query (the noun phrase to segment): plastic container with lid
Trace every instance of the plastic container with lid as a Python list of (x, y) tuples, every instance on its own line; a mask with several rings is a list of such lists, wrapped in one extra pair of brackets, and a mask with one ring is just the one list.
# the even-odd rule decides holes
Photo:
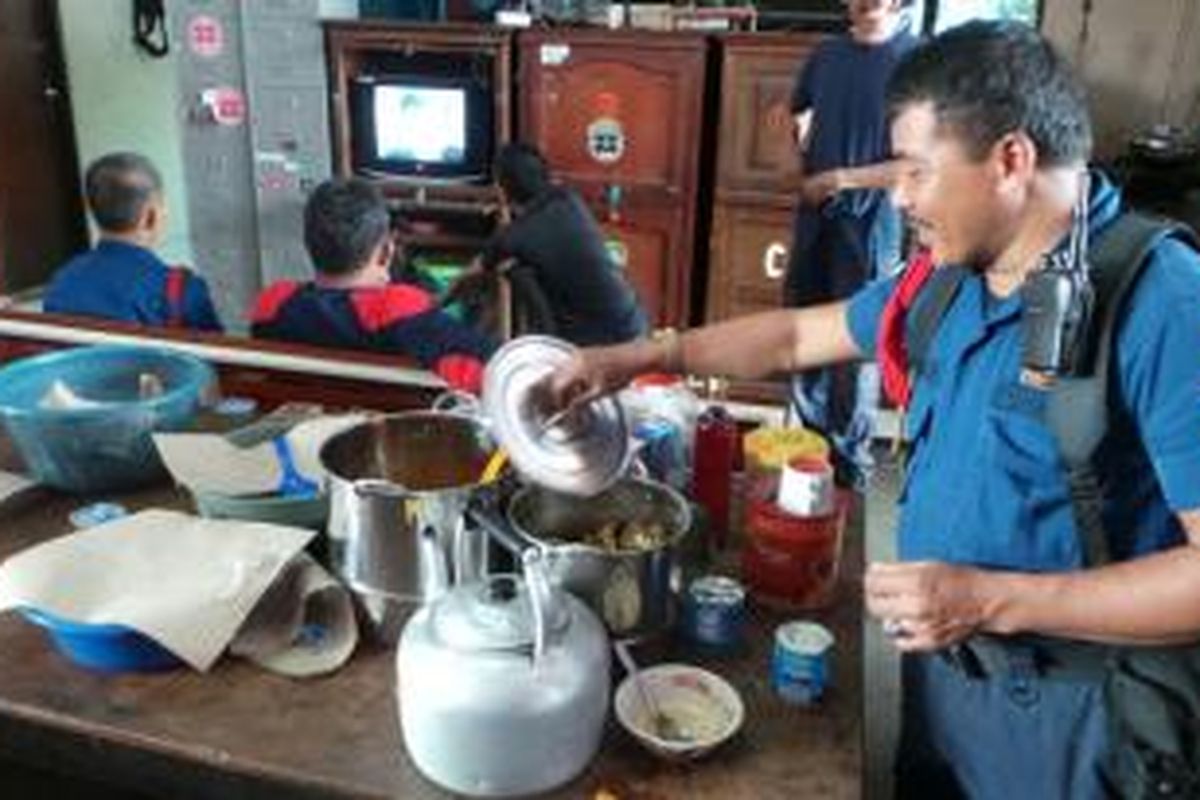
[(828, 605), (834, 598), (845, 526), (853, 495), (843, 491), (836, 492), (832, 513), (807, 517), (790, 514), (777, 505), (775, 487), (768, 482), (756, 487), (747, 494), (742, 555), (742, 577), (755, 600), (770, 605), (794, 609), (815, 609)]

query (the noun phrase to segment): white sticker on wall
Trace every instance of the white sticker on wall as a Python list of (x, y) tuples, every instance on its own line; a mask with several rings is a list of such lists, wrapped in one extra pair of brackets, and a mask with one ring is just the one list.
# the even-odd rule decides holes
[(605, 164), (611, 164), (620, 160), (625, 151), (626, 139), (623, 127), (617, 119), (610, 117), (601, 117), (596, 119), (588, 125), (586, 132), (588, 152), (595, 161)]
[(557, 66), (565, 63), (568, 59), (570, 55), (570, 45), (566, 44), (550, 43), (542, 45), (540, 49), (540, 60), (543, 65)]

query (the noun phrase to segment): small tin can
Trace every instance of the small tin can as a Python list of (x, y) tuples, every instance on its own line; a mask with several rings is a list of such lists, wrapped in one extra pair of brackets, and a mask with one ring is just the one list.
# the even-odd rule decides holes
[(787, 702), (808, 706), (819, 701), (824, 694), (831, 680), (831, 652), (834, 641), (832, 633), (825, 627), (815, 623), (800, 621), (792, 621), (780, 625), (776, 630), (771, 666), (771, 682), (777, 694)]
[(737, 580), (723, 576), (710, 575), (698, 578), (691, 583), (685, 599), (684, 616), (685, 633), (693, 642), (709, 647), (720, 649), (732, 649), (741, 644), (745, 613), (745, 589)]
[(653, 417), (640, 421), (634, 428), (633, 434), (640, 444), (638, 451), (639, 457), (652, 478), (667, 484), (677, 489), (683, 489), (686, 481), (684, 447), (682, 434), (679, 428), (669, 420), (659, 417)]

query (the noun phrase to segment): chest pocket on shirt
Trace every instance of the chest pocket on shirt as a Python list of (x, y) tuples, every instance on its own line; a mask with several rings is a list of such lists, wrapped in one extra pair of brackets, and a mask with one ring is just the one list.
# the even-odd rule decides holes
[(998, 386), (989, 400), (987, 414), (988, 454), (990, 463), (1002, 470), (1015, 484), (1045, 489), (1047, 483), (1062, 473), (1062, 468), (1054, 435), (1045, 422), (1049, 393), (1044, 390), (1013, 382)]

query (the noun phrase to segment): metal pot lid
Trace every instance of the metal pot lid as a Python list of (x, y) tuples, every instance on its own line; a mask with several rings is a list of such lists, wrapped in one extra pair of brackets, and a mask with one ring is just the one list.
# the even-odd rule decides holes
[(613, 396), (600, 398), (559, 418), (539, 407), (532, 388), (557, 368), (568, 363), (576, 348), (567, 342), (546, 336), (527, 336), (510, 341), (493, 356), (486, 368), (483, 391), (483, 402), (498, 441), (518, 470), (533, 482), (566, 493), (585, 495), (595, 494), (611, 484), (626, 471), (630, 457), (629, 428), (622, 408)]
[[(533, 646), (535, 626), (534, 614), (527, 584), (516, 575), (493, 575), (481, 582), (460, 586), (437, 600), (432, 615), (432, 624), (438, 639), (453, 649), (475, 651), (501, 651), (527, 649)], [(569, 613), (561, 593), (552, 591), (547, 610), (547, 627), (549, 632), (556, 632), (567, 626)]]

